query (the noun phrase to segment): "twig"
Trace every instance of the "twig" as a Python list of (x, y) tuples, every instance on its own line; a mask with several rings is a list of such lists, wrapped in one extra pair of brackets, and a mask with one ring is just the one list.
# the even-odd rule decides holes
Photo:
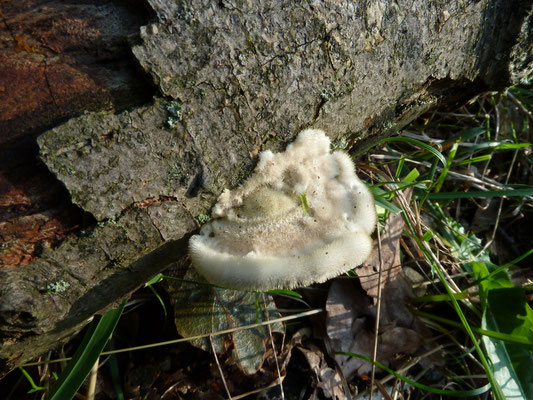
[[(271, 326), (269, 323), (267, 326), (269, 334), (271, 340), (271, 344), (274, 356), (277, 371), (278, 375), (279, 384), (281, 395), (282, 400), (284, 400), (285, 399), (282, 380), (281, 377), (281, 371), (279, 366), (277, 353), (275, 348), (273, 335), (272, 334)], [(265, 309), (266, 320), (269, 321), (269, 312), (264, 293), (262, 293), (263, 302)]]
[[(250, 329), (279, 322), (282, 322), (305, 317), (324, 312), (324, 308), (319, 308), (304, 312), (271, 320), (272, 321), (266, 321), (259, 323), (247, 325), (205, 334), (197, 335), (189, 337), (176, 339), (163, 342), (154, 343), (145, 345), (102, 352), (101, 355), (115, 354), (120, 353), (151, 348), (167, 345), (213, 336), (221, 335), (243, 330)], [(62, 362), (69, 361), (72, 357), (66, 357), (64, 358), (40, 362), (27, 363), (22, 365), (22, 367), (40, 365), (47, 363)]]
[(520, 109), (523, 113), (525, 113), (533, 122), (533, 114), (523, 106), (522, 102), (515, 97), (510, 91), (506, 91), (506, 96), (510, 98)]
[[(247, 397), (253, 394), (259, 393), (265, 390), (275, 386), (279, 385), (278, 380), (277, 378), (275, 381), (274, 381), (269, 385), (268, 386), (256, 389), (243, 394), (239, 395), (233, 397), (233, 400), (239, 400), (243, 398)], [(283, 381), (285, 377), (281, 377), (281, 381)]]
[[(440, 345), (436, 347), (421, 355), (414, 358), (407, 363), (403, 366), (396, 370), (395, 372), (402, 375), (412, 367), (418, 363), (421, 359), (429, 356), (434, 353), (442, 350), (443, 346)], [(396, 378), (394, 375), (390, 374), (378, 381), (382, 384), (384, 384), (391, 380)], [(356, 395), (354, 399), (358, 399), (364, 397), (368, 392), (368, 390), (364, 390)]]
[(213, 336), (209, 335), (209, 340), (212, 351), (219, 371), (222, 381), (229, 399), (232, 400), (232, 397), (228, 387), (221, 367), (218, 358), (213, 342), (212, 337)]
[(378, 252), (379, 262), (378, 284), (377, 301), (376, 317), (375, 326), (375, 331), (374, 342), (373, 355), (372, 360), (373, 360), (371, 372), (370, 393), (369, 399), (372, 400), (373, 396), (373, 390), (375, 374), (375, 363), (377, 360), (378, 338), (379, 334), (380, 314), (381, 304), (381, 296), (382, 276), (383, 264), (381, 243), (380, 230), (379, 224), (378, 222), (377, 233)]
[(87, 392), (87, 397), (86, 395), (87, 400), (94, 400), (95, 398), (96, 385), (97, 381), (99, 362), (99, 357), (95, 362), (91, 370), (89, 377), (88, 387)]
[[(503, 202), (504, 198), (502, 197), (500, 200), (497, 214), (493, 231), (492, 232), (491, 237), (487, 242), (480, 252), (476, 256), (476, 258), (480, 256), (486, 249), (488, 249), (493, 242), (498, 228), (501, 214), (503, 206)], [(513, 156), (505, 181), (505, 185), (507, 185), (509, 181), (511, 173), (513, 169), (516, 159), (519, 150), (515, 150)]]

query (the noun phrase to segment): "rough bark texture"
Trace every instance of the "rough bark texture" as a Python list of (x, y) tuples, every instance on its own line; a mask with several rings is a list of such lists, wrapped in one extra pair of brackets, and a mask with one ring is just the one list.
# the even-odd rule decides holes
[(23, 0), (0, 2), (0, 239), (2, 243), (0, 254), (0, 269), (27, 264), (33, 261), (43, 246), (50, 247), (65, 237), (95, 220), (72, 204), (64, 187), (37, 158), (39, 152), (34, 137), (50, 127), (89, 110), (118, 110), (150, 101), (153, 90), (134, 59), (128, 42), (139, 38), (139, 26), (148, 22), (147, 14), (138, 7), (132, 7), (132, 2)]
[(84, 323), (90, 316), (107, 308), (183, 255), (188, 234), (193, 231), (223, 188), (235, 186), (245, 178), (254, 164), (254, 156), (265, 148), (280, 149), (304, 127), (324, 128), (340, 147), (350, 147), (357, 141), (394, 133), (424, 111), (438, 104), (461, 102), (484, 90), (501, 88), (531, 76), (531, 1), (484, 0), (428, 2), (424, 0), (360, 2), (313, 1), (297, 4), (289, 0), (265, 3), (149, 0), (155, 15), (153, 22), (140, 29), (141, 42), (132, 48), (140, 65), (152, 76), (160, 94), (148, 105), (118, 113), (94, 113), (77, 117), (41, 135), (38, 140), (43, 161), (67, 188), (74, 203), (100, 221), (81, 235), (64, 240), (57, 248), (47, 249), (32, 264), (0, 272), (0, 356), (4, 372), (48, 349)]
[(44, 126), (55, 125), (60, 121), (90, 110), (123, 108), (147, 100), (135, 89), (144, 86), (132, 62), (127, 39), (138, 36), (139, 25), (146, 23), (148, 19), (140, 15), (140, 9), (132, 13), (132, 7), (128, 7), (129, 2), (81, 1), (20, 0), (3, 2), (1, 7), (0, 56), (0, 90), (4, 95), (0, 101), (0, 144), (6, 143), (30, 132), (42, 132)]

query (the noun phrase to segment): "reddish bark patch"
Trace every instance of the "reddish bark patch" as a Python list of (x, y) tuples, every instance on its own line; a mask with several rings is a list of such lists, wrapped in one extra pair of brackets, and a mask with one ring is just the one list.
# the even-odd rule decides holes
[(16, 175), (22, 180), (10, 181), (14, 177), (4, 171), (0, 170), (0, 268), (8, 268), (31, 263), (43, 247), (49, 247), (55, 244), (83, 223), (83, 213), (69, 202), (68, 197), (65, 191), (45, 168), (41, 167), (39, 172), (29, 170), (23, 171), (19, 168)]
[(146, 102), (146, 80), (141, 76), (131, 55), (128, 39), (138, 34), (139, 26), (147, 22), (133, 13), (133, 8), (110, 3), (71, 4), (63, 1), (23, 1), (0, 2), (0, 94), (0, 143), (15, 139), (27, 133), (40, 131), (44, 128), (88, 110), (112, 110)]
[(62, 121), (89, 111), (115, 111), (149, 101), (153, 93), (153, 89), (133, 59), (128, 41), (137, 37), (139, 26), (147, 23), (147, 13), (135, 4), (98, 1), (94, 2), (29, 0), (0, 1), (0, 269), (31, 263), (45, 247), (53, 246), (94, 219), (72, 204), (67, 190), (39, 160), (35, 136)]

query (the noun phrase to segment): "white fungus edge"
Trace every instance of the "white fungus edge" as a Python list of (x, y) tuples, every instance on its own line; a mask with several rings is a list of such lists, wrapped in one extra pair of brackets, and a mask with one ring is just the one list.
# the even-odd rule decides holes
[(190, 241), (190, 253), (195, 269), (208, 281), (225, 288), (257, 290), (288, 289), (322, 282), (339, 275), (363, 263), (371, 253), (372, 247), (372, 239), (363, 229), (343, 235), (332, 242), (307, 254), (294, 255), (282, 258), (251, 253), (245, 256), (236, 255), (215, 249), (206, 242), (208, 236), (200, 235), (193, 236)]
[[(337, 205), (344, 205), (337, 211), (340, 227), (338, 234), (324, 239), (325, 244), (306, 252), (300, 251), (291, 251), (291, 255), (261, 254), (252, 251), (247, 254), (233, 254), (227, 249), (219, 248), (213, 238), (209, 235), (216, 219), (205, 226), (199, 235), (195, 235), (190, 239), (189, 250), (193, 265), (198, 272), (211, 283), (227, 288), (250, 290), (288, 289), (326, 281), (360, 265), (368, 258), (372, 249), (372, 240), (369, 235), (375, 230), (377, 218), (373, 196), (368, 188), (356, 175), (354, 165), (349, 155), (341, 150), (330, 153), (330, 140), (323, 131), (309, 129), (301, 132), (293, 143), (289, 144), (285, 152), (281, 153), (263, 152), (259, 154), (259, 161), (252, 175), (242, 186), (234, 190), (224, 190), (213, 209), (212, 215), (231, 224), (235, 217), (235, 207), (240, 207), (246, 197), (263, 185), (268, 186), (282, 181), (282, 173), (287, 166), (327, 157), (326, 165), (333, 165), (338, 174), (330, 180), (342, 184), (343, 189), (339, 193), (345, 194)], [(217, 232), (215, 236), (223, 233)]]

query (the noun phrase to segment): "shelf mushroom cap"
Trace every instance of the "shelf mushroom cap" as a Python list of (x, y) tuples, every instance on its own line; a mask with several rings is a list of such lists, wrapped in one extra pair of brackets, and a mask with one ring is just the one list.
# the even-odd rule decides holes
[(362, 264), (370, 254), (372, 246), (370, 235), (375, 230), (376, 218), (374, 199), (367, 187), (355, 174), (354, 166), (348, 154), (342, 151), (330, 152), (330, 140), (323, 131), (309, 129), (301, 132), (296, 139), (284, 152), (274, 153), (267, 151), (260, 153), (258, 163), (252, 175), (242, 186), (234, 190), (225, 190), (220, 196), (212, 212), (213, 220), (202, 227), (200, 234), (191, 237), (189, 247), (191, 259), (196, 270), (210, 282), (223, 287), (244, 290), (268, 290), (278, 288), (288, 289), (325, 281)]

